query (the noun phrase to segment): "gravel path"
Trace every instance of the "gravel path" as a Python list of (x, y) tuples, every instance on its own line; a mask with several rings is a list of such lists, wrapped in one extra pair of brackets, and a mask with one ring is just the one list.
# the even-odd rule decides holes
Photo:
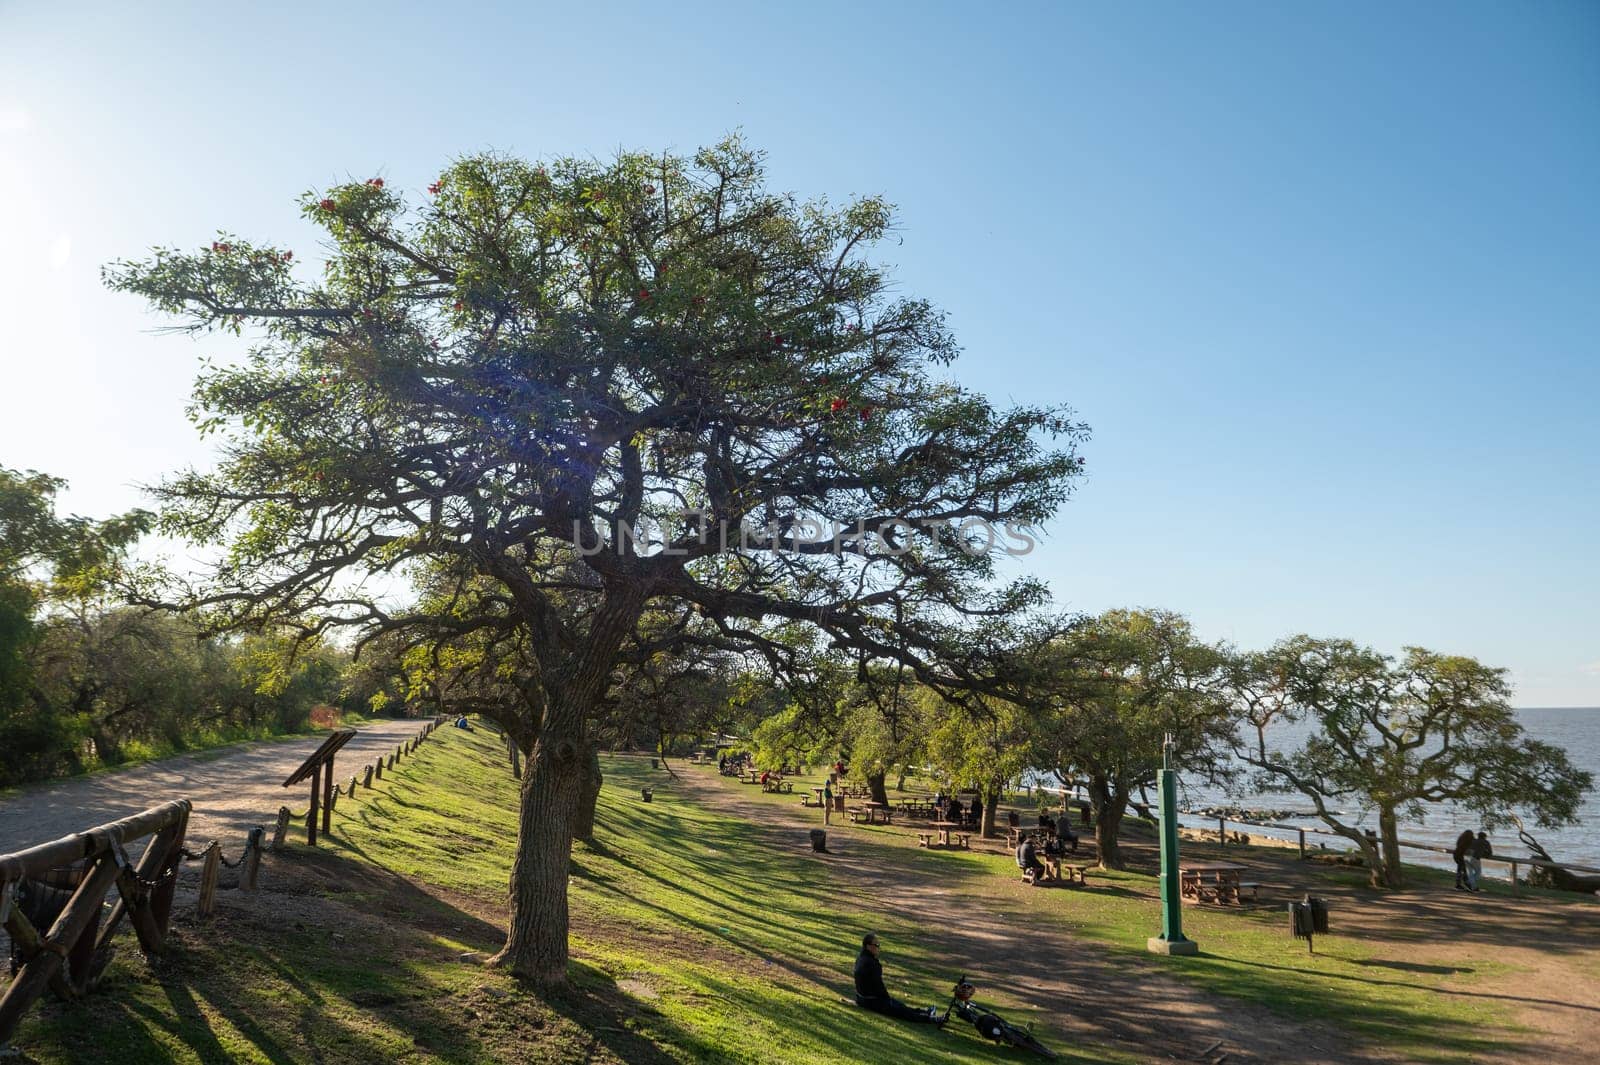
[[(0, 798), (0, 853), (8, 853), (105, 823), (175, 798), (188, 798), (194, 804), (187, 836), (193, 850), (214, 837), (222, 841), (226, 855), (236, 855), (250, 827), (260, 824), (270, 831), (280, 806), (287, 804), (300, 813), (309, 803), (309, 783), (285, 789), (281, 783), (324, 740), (321, 736), (245, 744), (180, 756), (122, 770), (69, 779)], [(335, 781), (339, 781), (419, 733), (426, 722), (416, 720), (381, 721), (361, 728), (335, 759)]]

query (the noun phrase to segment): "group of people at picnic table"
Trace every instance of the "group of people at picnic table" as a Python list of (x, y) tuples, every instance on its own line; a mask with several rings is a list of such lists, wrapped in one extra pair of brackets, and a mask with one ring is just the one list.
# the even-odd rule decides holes
[(1070, 854), (1077, 854), (1080, 839), (1070, 826), (1070, 819), (1064, 814), (1059, 820), (1042, 811), (1038, 816), (1038, 832), (1021, 833), (1017, 814), (1010, 815), (1013, 820), (1012, 828), (1019, 830), (1020, 838), (1017, 843), (1016, 856), (1017, 865), (1022, 869), (1024, 881), (1038, 887), (1050, 878), (1060, 879), (1061, 873), (1061, 859)]

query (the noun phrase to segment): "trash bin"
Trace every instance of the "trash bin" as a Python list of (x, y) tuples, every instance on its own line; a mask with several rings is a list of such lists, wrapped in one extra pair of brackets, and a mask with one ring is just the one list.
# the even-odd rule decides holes
[(1294, 937), (1307, 939), (1308, 948), (1314, 952), (1313, 935), (1318, 934), (1329, 934), (1328, 908), (1325, 902), (1308, 894), (1301, 901), (1288, 903), (1287, 908), (1290, 915), (1291, 933)]
[(810, 840), (814, 851), (819, 852), (826, 852), (826, 832), (822, 829), (810, 829), (809, 834)]
[(650, 765), (652, 769), (659, 768), (659, 760), (656, 758), (650, 758)]
[(645, 787), (641, 789), (641, 797), (644, 802), (648, 803), (652, 802), (653, 794), (653, 788)]

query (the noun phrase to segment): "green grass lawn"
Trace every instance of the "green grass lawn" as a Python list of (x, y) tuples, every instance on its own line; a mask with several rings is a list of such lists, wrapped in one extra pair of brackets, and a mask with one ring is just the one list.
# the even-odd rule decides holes
[[(915, 920), (887, 918), (856, 898), (845, 869), (809, 857), (802, 846), (772, 847), (772, 825), (728, 816), (700, 798), (708, 788), (734, 788), (736, 797), (797, 811), (798, 794), (778, 796), (723, 783), (713, 769), (681, 769), (678, 783), (636, 758), (607, 758), (594, 846), (576, 846), (571, 877), (573, 987), (563, 995), (540, 998), (470, 957), (499, 947), (516, 820), (517, 789), (495, 735), (443, 728), (374, 790), (340, 802), (330, 845), (316, 851), (297, 845), (268, 859), (260, 895), (224, 891), (220, 915), (200, 927), (186, 913), (169, 955), (149, 970), (127, 943), (104, 990), (79, 1005), (45, 1004), (25, 1026), (17, 1044), (36, 1062), (495, 1062), (988, 1062), (1020, 1059), (981, 1041), (965, 1025), (942, 1032), (865, 1015), (847, 1002), (850, 965), (862, 933), (874, 929), (892, 944), (890, 991), (914, 1003), (943, 1003), (956, 961), (924, 945)], [(1469, 943), (1451, 965), (1414, 964), (1401, 937), (1373, 942), (1336, 935), (1319, 939), (1315, 958), (1287, 935), (1281, 910), (1186, 909), (1186, 930), (1204, 949), (1199, 958), (1158, 958), (1143, 951), (1158, 922), (1154, 877), (1136, 872), (1095, 875), (1093, 891), (1027, 890), (1003, 853), (920, 851), (906, 829), (835, 825), (856, 853), (979, 898), (1020, 929), (1038, 928), (1137, 974), (1167, 973), (1221, 996), (1266, 1007), (1286, 1020), (1317, 1020), (1411, 1060), (1464, 1060), (1514, 1033), (1505, 1006), (1473, 990), (1505, 973), (1489, 945)], [(1132, 1062), (1126, 1049), (1068, 1040), (1044, 1018), (1036, 1033), (1071, 1062)], [(985, 988), (985, 1000), (1015, 1019), (1028, 1019), (1003, 987)], [(1356, 870), (1317, 870), (1331, 887), (1347, 887)], [(1574, 960), (1575, 972), (1592, 973), (1593, 953)], [(654, 802), (640, 802), (638, 787), (653, 785)]]
[[(259, 898), (224, 891), (222, 912), (207, 927), (185, 927), (152, 973), (126, 947), (102, 992), (76, 1007), (47, 1003), (24, 1027), (17, 1043), (37, 1062), (336, 1062), (665, 1061), (698, 1062), (992, 1062), (998, 1051), (971, 1033), (888, 1022), (844, 1002), (854, 950), (869, 927), (896, 941), (891, 991), (917, 1002), (943, 1001), (949, 971), (943, 959), (919, 955), (912, 926), (898, 927), (838, 908), (827, 870), (757, 846), (757, 826), (731, 822), (686, 799), (640, 762), (609, 759), (598, 812), (596, 847), (577, 847), (572, 874), (573, 989), (545, 1000), (460, 955), (495, 950), (508, 876), (518, 793), (493, 735), (441, 729), (378, 788), (336, 808), (332, 846), (316, 852), (298, 845), (268, 861)], [(1111, 1062), (1136, 1060), (1106, 1047), (1064, 1047), (1064, 1060)], [(647, 779), (657, 787), (653, 804), (640, 803), (636, 786)]]
[[(1450, 938), (1451, 931), (1431, 924), (1387, 929), (1379, 941), (1339, 934), (1339, 904), (1333, 910), (1333, 935), (1316, 938), (1316, 955), (1287, 934), (1288, 918), (1281, 906), (1245, 908), (1183, 907), (1184, 933), (1202, 946), (1199, 957), (1157, 957), (1146, 953), (1145, 940), (1160, 930), (1158, 877), (1142, 872), (1092, 872), (1093, 891), (1036, 890), (1018, 887), (1014, 860), (1003, 853), (921, 851), (905, 827), (841, 825), (836, 814), (833, 829), (886, 848), (879, 860), (909, 863), (942, 881), (957, 876), (999, 896), (996, 902), (1018, 926), (1052, 927), (1103, 945), (1128, 964), (1150, 967), (1202, 986), (1206, 991), (1265, 1006), (1287, 1018), (1328, 1023), (1365, 1041), (1420, 1061), (1468, 1061), (1524, 1034), (1506, 1005), (1483, 986), (1517, 971), (1499, 958), (1494, 942), (1461, 942), (1447, 963), (1416, 963), (1407, 944)], [(1246, 847), (1244, 860), (1314, 878), (1324, 891), (1365, 892), (1366, 872), (1356, 868), (1294, 862), (1294, 850)], [(742, 799), (792, 809), (814, 781), (800, 777), (794, 795), (769, 794), (744, 785)], [(1406, 872), (1413, 889), (1447, 892), (1451, 873), (1409, 865)], [(1580, 896), (1523, 888), (1523, 894), (1584, 914), (1590, 904)], [(1241, 849), (1184, 843), (1184, 852), (1199, 857), (1238, 858)], [(1600, 958), (1600, 945), (1591, 944), (1589, 952), (1573, 957), (1574, 974), (1588, 974)], [(1510, 896), (1510, 885), (1488, 880), (1487, 896)], [(715, 769), (687, 771), (715, 779)], [(1132, 819), (1125, 823), (1131, 834), (1139, 829)]]

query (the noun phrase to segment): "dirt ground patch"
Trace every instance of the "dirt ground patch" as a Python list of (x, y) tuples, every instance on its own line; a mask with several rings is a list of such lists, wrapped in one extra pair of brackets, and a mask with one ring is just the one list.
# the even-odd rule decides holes
[[(193, 805), (188, 835), (192, 849), (212, 838), (220, 839), (231, 856), (242, 843), (250, 827), (260, 824), (270, 828), (279, 807), (286, 804), (299, 811), (308, 806), (309, 786), (284, 789), (281, 782), (323, 741), (321, 735), (244, 744), (223, 749), (198, 752), (124, 769), (68, 779), (22, 790), (0, 800), (0, 854), (19, 850), (133, 814), (171, 799), (188, 798)], [(425, 723), (415, 720), (393, 720), (363, 726), (335, 759), (336, 771), (347, 775), (416, 735)]]

